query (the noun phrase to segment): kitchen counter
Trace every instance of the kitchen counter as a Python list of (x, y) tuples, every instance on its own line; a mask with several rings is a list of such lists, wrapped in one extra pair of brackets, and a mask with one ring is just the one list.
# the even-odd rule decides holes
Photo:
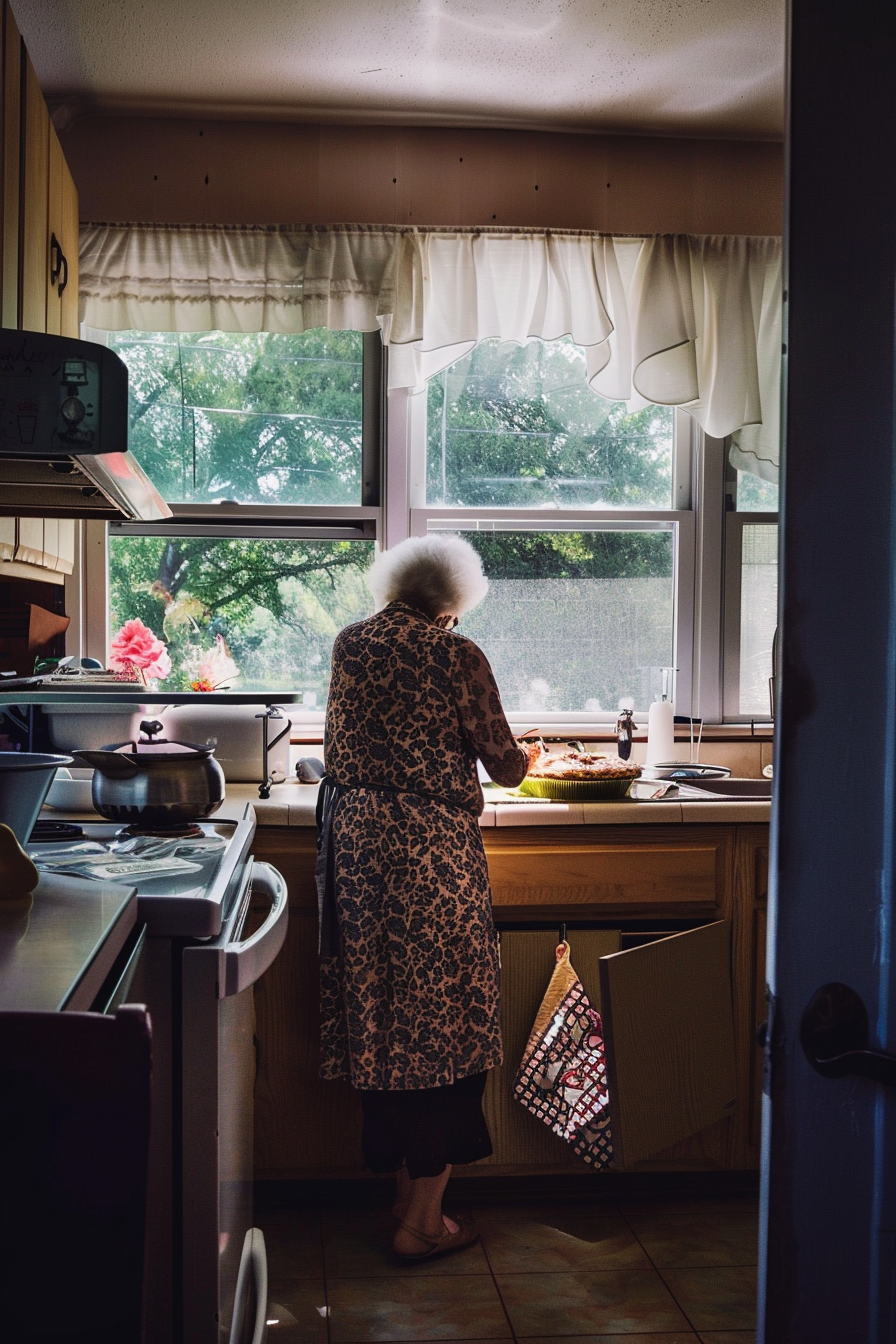
[[(487, 803), (480, 820), (482, 828), (585, 825), (644, 825), (695, 823), (704, 824), (719, 823), (728, 824), (769, 823), (771, 803), (764, 800), (720, 800), (688, 802), (665, 800), (650, 802), (624, 799), (619, 801), (569, 804), (553, 802)], [(249, 802), (254, 806), (259, 827), (314, 827), (318, 789), (316, 785), (301, 784), (293, 779), (272, 787), (270, 799), (258, 798), (258, 786), (251, 782), (227, 784), (225, 799), (215, 819), (239, 820)], [(66, 812), (65, 817), (97, 820), (96, 812), (77, 814)], [(42, 815), (48, 818), (61, 818), (62, 814), (46, 807)]]
[[(483, 828), (585, 825), (650, 825), (684, 823), (769, 824), (771, 803), (763, 800), (733, 800), (684, 802), (674, 801), (637, 802), (625, 799), (620, 801), (568, 804), (555, 802), (487, 803), (479, 822)], [(257, 786), (250, 783), (230, 783), (219, 816), (236, 815), (245, 803), (251, 802), (255, 809), (259, 826), (314, 827), (317, 786), (290, 781), (272, 787), (270, 800), (259, 800)]]
[(0, 913), (0, 1011), (88, 1011), (136, 922), (136, 895), (134, 889), (123, 885), (55, 875), (42, 878), (35, 891), (31, 911), (20, 915)]

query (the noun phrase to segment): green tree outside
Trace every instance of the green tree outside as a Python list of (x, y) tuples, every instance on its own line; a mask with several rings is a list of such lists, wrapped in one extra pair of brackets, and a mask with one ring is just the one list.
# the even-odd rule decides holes
[[(585, 599), (591, 623), (615, 626), (613, 668), (596, 675), (594, 650), (579, 648), (563, 677), (550, 687), (544, 707), (575, 709), (610, 701), (650, 673), (644, 658), (670, 661), (672, 548), (668, 531), (552, 531), (552, 509), (584, 507), (669, 508), (671, 497), (672, 417), (668, 409), (651, 406), (636, 413), (596, 396), (585, 383), (584, 354), (569, 341), (520, 345), (485, 342), (429, 384), (427, 408), (427, 494), (430, 505), (542, 509), (544, 529), (470, 532), (494, 589), (468, 632), (503, 656), (522, 708), (532, 696), (512, 639), (532, 646), (533, 630), (496, 629), (495, 616), (516, 627), (521, 594), (531, 617), (533, 591), (555, 604), (560, 592), (569, 611)], [(361, 501), (361, 334), (315, 330), (299, 336), (123, 333), (112, 342), (130, 367), (131, 449), (169, 500), (352, 505)], [(230, 538), (176, 538), (160, 536), (114, 537), (110, 546), (111, 630), (136, 615), (168, 642), (175, 670), (166, 687), (185, 688), (198, 655), (222, 635), (242, 673), (239, 686), (297, 687), (324, 702), (332, 640), (340, 627), (372, 609), (362, 576), (373, 555), (370, 543)], [(640, 610), (639, 634), (624, 635), (632, 623), (618, 613)], [(550, 631), (539, 631), (540, 648), (550, 657)], [(652, 622), (657, 638), (644, 640), (642, 627)], [(632, 677), (624, 670), (634, 657), (640, 670)]]

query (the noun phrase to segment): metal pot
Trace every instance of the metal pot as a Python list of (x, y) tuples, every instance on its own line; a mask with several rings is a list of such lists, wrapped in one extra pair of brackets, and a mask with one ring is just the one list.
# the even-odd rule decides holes
[(164, 729), (159, 721), (144, 721), (141, 725), (142, 739), (76, 753), (78, 758), (94, 768), (92, 797), (95, 810), (111, 820), (169, 829), (212, 815), (220, 806), (225, 794), (224, 775), (214, 756), (214, 745), (156, 739), (155, 735)]

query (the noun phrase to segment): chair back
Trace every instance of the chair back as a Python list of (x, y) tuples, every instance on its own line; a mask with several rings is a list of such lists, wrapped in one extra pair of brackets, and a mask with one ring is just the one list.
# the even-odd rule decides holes
[(151, 1023), (145, 1007), (127, 1004), (113, 1016), (70, 1012), (0, 1012), (0, 1337), (21, 1344), (57, 1344), (61, 1340), (87, 1339), (93, 1344), (141, 1344), (144, 1248), (151, 1077)]

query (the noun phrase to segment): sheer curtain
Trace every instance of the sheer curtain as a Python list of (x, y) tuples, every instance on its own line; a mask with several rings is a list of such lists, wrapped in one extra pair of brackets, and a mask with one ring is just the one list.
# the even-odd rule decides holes
[(608, 399), (681, 406), (714, 437), (732, 436), (732, 459), (737, 467), (770, 480), (777, 479), (781, 341), (781, 244), (779, 238), (718, 235), (656, 235), (625, 237), (583, 232), (419, 229), (371, 226), (248, 227), (87, 224), (81, 228), (80, 270), (81, 319), (88, 327), (115, 330), (298, 332), (316, 327), (381, 331), (389, 352), (389, 387), (422, 390), (425, 381), (487, 337), (511, 341), (569, 336), (586, 350), (590, 385)]

